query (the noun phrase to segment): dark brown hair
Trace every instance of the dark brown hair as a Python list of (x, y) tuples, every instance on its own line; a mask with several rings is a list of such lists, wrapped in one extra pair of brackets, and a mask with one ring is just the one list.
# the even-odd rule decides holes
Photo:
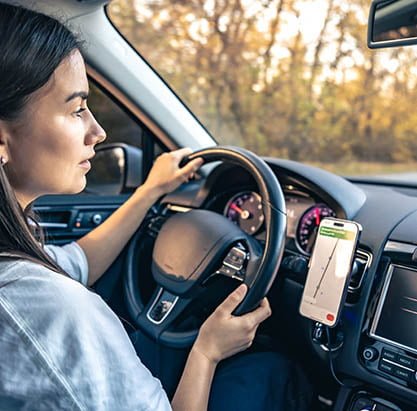
[[(71, 31), (56, 19), (21, 7), (0, 3), (0, 120), (11, 121), (18, 119), (23, 111), (32, 94), (46, 84), (62, 61), (75, 50), (80, 48), (80, 43)], [(64, 272), (44, 250), (44, 237), (30, 205), (23, 211), (8, 180), (7, 165), (0, 165), (0, 253), (5, 253), (34, 261), (58, 272)]]

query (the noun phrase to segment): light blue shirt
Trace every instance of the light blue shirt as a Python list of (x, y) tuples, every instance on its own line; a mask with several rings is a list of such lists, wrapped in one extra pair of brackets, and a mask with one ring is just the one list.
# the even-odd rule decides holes
[(24, 260), (10, 260), (0, 259), (0, 410), (49, 411), (55, 410), (134, 411), (161, 411), (172, 410), (159, 380), (155, 379), (138, 358), (128, 336), (118, 318), (100, 297), (86, 288), (88, 269), (86, 256), (79, 245), (74, 242), (62, 247), (46, 245), (46, 250), (72, 278), (58, 274), (38, 264)]

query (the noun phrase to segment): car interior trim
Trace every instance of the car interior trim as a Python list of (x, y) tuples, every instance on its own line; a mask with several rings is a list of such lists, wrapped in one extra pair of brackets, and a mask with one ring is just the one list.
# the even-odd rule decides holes
[(417, 250), (417, 246), (411, 244), (399, 242), (398, 241), (388, 240), (384, 248), (384, 252), (399, 252), (408, 254), (412, 254)]

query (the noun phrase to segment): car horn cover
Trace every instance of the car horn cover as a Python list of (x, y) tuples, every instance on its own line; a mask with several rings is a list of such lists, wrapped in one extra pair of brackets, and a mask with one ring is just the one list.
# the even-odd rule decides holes
[(156, 281), (170, 291), (181, 296), (187, 295), (195, 284), (202, 281), (215, 271), (221, 263), (222, 259), (229, 248), (238, 241), (245, 241), (246, 235), (236, 225), (223, 216), (209, 210), (194, 210), (174, 215), (164, 224), (156, 240), (153, 255), (152, 271)]

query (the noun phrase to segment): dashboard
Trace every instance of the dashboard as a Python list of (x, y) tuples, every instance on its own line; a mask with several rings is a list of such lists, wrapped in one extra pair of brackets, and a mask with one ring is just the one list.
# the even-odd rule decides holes
[[(331, 380), (328, 351), (332, 350), (333, 372), (347, 384), (342, 388), (332, 386), (337, 395), (333, 407), (334, 411), (373, 410), (415, 411), (417, 402), (417, 296), (417, 188), (348, 180), (316, 168), (287, 160), (265, 159), (282, 186), (285, 199), (287, 222), (286, 244), (278, 275), (268, 295), (273, 314), (262, 327), (273, 347), (279, 347), (302, 364), (316, 385)], [(317, 324), (299, 315), (299, 308), (308, 269), (308, 264), (318, 224), (327, 215), (358, 222), (363, 228), (354, 263), (345, 305), (342, 310), (340, 323), (330, 331), (331, 342)], [(266, 234), (259, 190), (249, 173), (235, 165), (219, 164), (206, 175), (165, 196), (155, 208), (162, 213), (150, 218), (148, 243), (152, 242), (168, 215), (193, 209), (206, 209), (223, 215), (262, 243)], [(95, 225), (97, 214), (105, 218), (121, 204), (109, 203), (109, 197), (90, 197), (86, 195), (68, 206), (66, 197), (38, 201), (36, 209), (49, 224), (69, 218), (65, 229), (54, 229), (55, 243), (64, 243), (83, 235)], [(101, 295), (106, 295), (108, 284), (104, 281), (95, 288)], [(145, 294), (150, 299), (154, 289), (150, 282)], [(151, 259), (143, 242), (146, 262)]]
[[(278, 344), (284, 343), (288, 350), (317, 374), (326, 369), (329, 373), (328, 353), (329, 345), (334, 352), (334, 372), (356, 382), (341, 392), (334, 410), (354, 410), (357, 404), (366, 404), (373, 409), (409, 411), (417, 408), (417, 345), (414, 331), (417, 326), (417, 210), (417, 189), (357, 181), (353, 182), (319, 169), (286, 160), (266, 159), (281, 185), (285, 197), (287, 220), (286, 248), (278, 277), (281, 285), (272, 288), (268, 297), (274, 312), (269, 331)], [(322, 219), (331, 216), (356, 221), (363, 227), (347, 297), (339, 325), (331, 331), (333, 341), (327, 341), (314, 322), (299, 315), (299, 305), (308, 269), (308, 262), (314, 243), (318, 225)], [(223, 164), (214, 169), (202, 183), (196, 183), (194, 194), (188, 192), (186, 203), (192, 207), (209, 209), (223, 215), (262, 242), (265, 232), (262, 199), (251, 176), (244, 169)], [(395, 303), (397, 295), (402, 293), (408, 298), (400, 298), (402, 304)], [(165, 201), (174, 202), (179, 200), (168, 196)]]

